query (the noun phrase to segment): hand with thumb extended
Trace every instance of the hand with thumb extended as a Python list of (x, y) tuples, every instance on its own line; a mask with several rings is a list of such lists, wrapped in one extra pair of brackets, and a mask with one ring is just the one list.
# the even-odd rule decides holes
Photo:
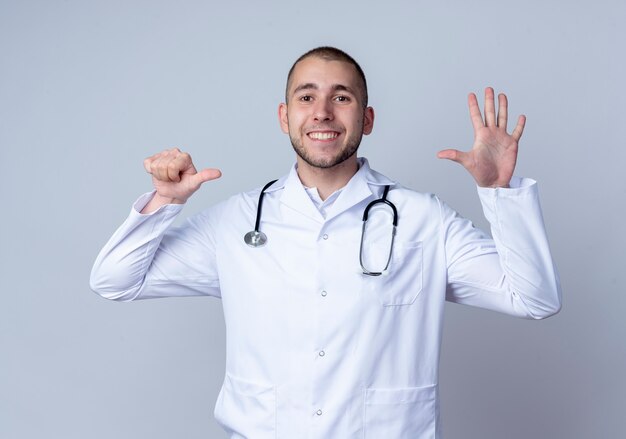
[(158, 199), (159, 204), (184, 204), (190, 196), (198, 190), (203, 183), (221, 177), (221, 170), (208, 168), (198, 172), (195, 167), (189, 154), (181, 151), (177, 148), (163, 151), (145, 159), (144, 162), (144, 167), (147, 172), (152, 175), (153, 184), (156, 191), (155, 199)]
[(453, 149), (448, 149), (440, 151), (437, 156), (442, 159), (452, 160), (464, 166), (473, 177), (480, 187), (508, 187), (515, 168), (517, 158), (519, 141), (523, 132), (526, 120), (525, 116), (519, 116), (517, 124), (512, 133), (507, 134), (508, 103), (506, 95), (502, 94), (498, 95), (498, 111), (496, 116), (494, 92), (489, 86), (485, 91), (484, 119), (481, 113), (476, 95), (471, 93), (468, 98), (469, 111), (474, 129), (474, 143), (471, 150), (466, 152)]

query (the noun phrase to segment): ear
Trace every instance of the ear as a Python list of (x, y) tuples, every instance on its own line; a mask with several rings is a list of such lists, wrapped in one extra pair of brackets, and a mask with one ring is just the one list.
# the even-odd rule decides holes
[(374, 123), (374, 110), (372, 107), (368, 107), (364, 110), (364, 114), (363, 133), (364, 135), (368, 135), (372, 132)]
[(278, 116), (281, 129), (285, 134), (289, 134), (289, 126), (287, 112), (287, 104), (283, 103), (281, 103), (278, 108)]

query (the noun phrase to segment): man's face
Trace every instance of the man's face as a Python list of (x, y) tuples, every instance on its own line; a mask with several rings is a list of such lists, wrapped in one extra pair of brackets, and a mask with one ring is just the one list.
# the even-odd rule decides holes
[(300, 159), (314, 168), (332, 168), (348, 159), (356, 160), (356, 153), (363, 135), (372, 132), (374, 115), (372, 107), (364, 108), (358, 73), (351, 64), (340, 61), (329, 61), (313, 56), (299, 62), (293, 71), (288, 94), (289, 99), (288, 104), (280, 104), (279, 111), (281, 129), (290, 136), (291, 142)]

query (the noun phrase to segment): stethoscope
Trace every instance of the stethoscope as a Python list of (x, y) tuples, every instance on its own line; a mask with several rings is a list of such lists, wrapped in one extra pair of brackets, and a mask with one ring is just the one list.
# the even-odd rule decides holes
[[(379, 276), (385, 272), (388, 268), (390, 263), (395, 235), (398, 219), (397, 209), (393, 203), (387, 199), (390, 186), (386, 185), (384, 189), (382, 197), (371, 202), (367, 205), (364, 211), (362, 221), (363, 221), (359, 253), (359, 261), (364, 274), (371, 276)], [(365, 268), (363, 261), (363, 242), (369, 213), (371, 208), (378, 204), (384, 204), (390, 207), (393, 213), (393, 223), (390, 247), (388, 257), (384, 268), (379, 271), (371, 271)], [(266, 190), (278, 180), (272, 180), (263, 187), (260, 193), (257, 207), (257, 211), (254, 230), (249, 232), (244, 235), (244, 241), (249, 246), (255, 248), (264, 246), (267, 242), (267, 235), (259, 229), (264, 195)]]
[(245, 234), (244, 239), (245, 243), (250, 246), (254, 248), (264, 246), (267, 241), (267, 235), (259, 230), (263, 199), (265, 192), (271, 185), (278, 180), (272, 180), (265, 185), (261, 191), (258, 202), (255, 226), (254, 230), (249, 232)]

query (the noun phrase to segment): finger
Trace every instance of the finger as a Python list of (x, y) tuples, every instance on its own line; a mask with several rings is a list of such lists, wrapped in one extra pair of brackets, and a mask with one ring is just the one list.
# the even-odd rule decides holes
[(143, 164), (144, 168), (148, 173), (152, 173), (151, 167), (153, 162), (162, 156), (162, 152), (159, 152), (145, 159), (144, 158)]
[(160, 172), (160, 163), (162, 163), (163, 158), (163, 154), (160, 154), (160, 155), (154, 158), (150, 163), (150, 169), (149, 173), (155, 178), (158, 180), (163, 180), (162, 176)]
[(526, 116), (524, 115), (520, 115), (518, 119), (518, 121), (517, 125), (512, 133), (512, 137), (516, 140), (514, 141), (519, 141), (523, 133), (526, 121)]
[(441, 159), (447, 159), (458, 163), (462, 165), (467, 168), (469, 165), (469, 155), (465, 152), (453, 149), (447, 149), (438, 152), (437, 157)]
[(484, 127), (484, 124), (480, 110), (480, 109), (476, 95), (474, 93), (470, 93), (468, 97), (468, 104), (469, 108), (470, 116), (474, 130), (474, 131), (478, 131), (479, 129)]
[(508, 103), (506, 95), (501, 92), (498, 96), (498, 121), (497, 126), (505, 131), (507, 127), (508, 111)]
[(490, 87), (485, 88), (485, 102), (484, 106), (485, 116), (485, 125), (488, 127), (496, 127), (495, 113), (494, 90)]
[(158, 157), (152, 162), (151, 167), (151, 173), (156, 180), (167, 182), (171, 181), (168, 171), (168, 167), (173, 158), (172, 157), (173, 153), (171, 150), (167, 150), (160, 153)]
[(148, 158), (144, 159), (143, 164), (144, 168), (147, 173), (151, 173), (151, 164), (153, 160), (152, 156)]
[(199, 185), (208, 181), (214, 180), (219, 178), (223, 175), (219, 169), (211, 168), (207, 168), (200, 171), (193, 176), (196, 184)]
[(183, 153), (178, 150), (172, 152), (171, 160), (167, 164), (167, 175), (168, 179), (174, 182), (179, 182), (181, 178), (181, 173), (195, 174), (196, 172), (195, 168), (193, 165), (190, 155), (187, 153)]

